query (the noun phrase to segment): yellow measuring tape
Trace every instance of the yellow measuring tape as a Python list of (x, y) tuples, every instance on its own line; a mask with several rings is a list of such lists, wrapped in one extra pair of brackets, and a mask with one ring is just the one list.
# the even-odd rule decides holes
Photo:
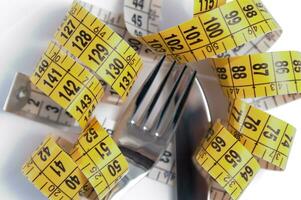
[(31, 80), (38, 88), (70, 113), (79, 123), (81, 127), (85, 127), (97, 103), (99, 103), (104, 91), (100, 83), (96, 77), (82, 66), (79, 64), (72, 58), (54, 43), (50, 43), (49, 47), (42, 57), (31, 78)]
[[(241, 0), (233, 1), (222, 6), (197, 16), (186, 22), (158, 33), (153, 33), (153, 29), (149, 28), (152, 23), (152, 16), (145, 14), (144, 8), (137, 6), (130, 0), (126, 0), (125, 15), (126, 24), (130, 32), (137, 35), (139, 39), (151, 48), (156, 53), (169, 55), (179, 62), (184, 63), (202, 60), (213, 57), (226, 52), (231, 55), (240, 53), (246, 53), (256, 48), (262, 51), (268, 48), (268, 40), (274, 40), (280, 35), (281, 31), (279, 26), (270, 14), (259, 0)], [(233, 50), (235, 52), (227, 52)], [(250, 44), (244, 46), (244, 44)]]
[(25, 176), (46, 196), (50, 199), (79, 199), (78, 195), (80, 190), (86, 183), (86, 179), (80, 171), (78, 167), (75, 163), (70, 157), (67, 152), (64, 151), (59, 144), (61, 138), (54, 139), (54, 137), (48, 136), (40, 146), (33, 154), (30, 160), (23, 166), (22, 170)]
[(246, 103), (241, 100), (233, 100), (230, 106), (230, 113), (228, 123), (228, 128), (253, 155), (266, 161), (282, 169), (285, 169), (290, 148), (296, 131), (294, 127), (289, 124), (258, 109)]
[[(125, 0), (124, 13), (125, 24), (130, 33), (156, 53), (167, 55), (182, 63), (193, 62), (211, 58), (222, 88), (230, 100), (227, 130), (219, 121), (215, 123), (208, 137), (202, 141), (193, 158), (197, 167), (204, 169), (223, 188), (232, 199), (237, 199), (248, 185), (259, 170), (263, 161), (281, 169), (285, 168), (295, 132), (294, 127), (246, 103), (241, 99), (295, 93), (299, 93), (299, 73), (301, 73), (301, 54), (297, 52), (283, 52), (252, 54), (264, 51), (272, 45), (282, 32), (278, 24), (259, 0), (235, 0), (226, 4), (224, 0), (195, 0), (194, 18), (186, 22), (163, 31), (159, 31), (160, 9), (161, 0)], [(72, 163), (70, 168), (79, 172), (78, 179), (73, 179), (73, 183), (79, 185), (72, 192), (60, 185), (65, 179), (61, 178), (59, 183), (47, 179), (48, 174), (43, 160), (34, 160), (36, 152), (24, 168), (24, 172), (35, 185), (48, 197), (60, 200), (50, 191), (44, 191), (44, 184), (54, 182), (55, 188), (73, 199), (89, 181), (98, 196), (102, 198), (127, 171), (127, 162), (114, 142), (100, 126), (96, 119), (90, 120), (90, 116), (103, 94), (103, 88), (97, 79), (100, 78), (107, 83), (124, 99), (128, 94), (142, 65), (142, 61), (138, 54), (117, 34), (91, 14), (80, 2), (74, 2), (64, 21), (55, 35), (56, 42), (51, 42), (38, 65), (31, 79), (36, 86), (71, 114), (79, 123), (82, 128), (86, 127), (71, 153), (71, 157), (65, 153), (61, 153)], [(49, 147), (44, 143), (38, 150), (50, 158), (49, 148), (56, 152), (62, 152), (56, 144), (52, 142)], [(49, 159), (48, 163), (55, 163), (55, 159)], [(251, 54), (245, 57), (237, 55)], [(49, 138), (45, 141), (55, 141)], [(57, 166), (62, 169), (60, 162)]]
[(76, 145), (71, 155), (71, 156), (75, 161), (83, 173), (88, 179), (100, 199), (114, 187), (116, 182), (127, 172), (128, 168), (128, 163), (116, 144), (113, 140), (108, 134), (101, 126), (98, 121), (94, 118), (91, 123), (80, 136)]
[[(268, 114), (242, 101), (241, 98), (249, 98), (297, 93), (300, 82), (298, 75), (301, 71), (300, 52), (279, 52), (236, 57), (238, 55), (262, 52), (269, 48), (280, 35), (282, 31), (277, 23), (259, 0), (237, 0), (223, 5), (226, 1), (201, 1), (195, 0), (194, 13), (194, 18), (177, 26), (158, 32), (152, 26), (154, 17), (144, 13), (151, 13), (154, 7), (159, 7), (160, 1), (150, 1), (150, 7), (145, 7), (130, 0), (125, 1), (125, 21), (130, 32), (138, 37), (140, 41), (149, 46), (154, 52), (167, 55), (182, 63), (192, 62), (212, 58), (212, 62), (220, 81), (221, 86), (231, 102), (229, 108), (228, 131), (218, 122), (214, 125), (208, 139), (201, 142), (200, 147), (196, 152), (194, 159), (197, 166), (202, 168), (209, 173), (214, 180), (234, 199), (238, 198), (260, 168), (255, 158), (263, 160), (273, 165), (278, 169), (284, 169), (286, 165), (290, 148), (295, 134), (295, 128), (287, 123)], [(213, 57), (227, 57), (219, 59)]]
[(301, 85), (301, 53), (288, 51), (286, 52), (279, 52), (255, 54), (246, 56), (242, 56), (232, 57), (228, 59), (214, 59), (213, 64), (218, 74), (221, 86), (226, 95), (231, 98), (253, 98), (265, 96), (272, 96), (290, 94), (299, 93)]
[(129, 90), (133, 84), (138, 73), (142, 65), (142, 61), (140, 57), (133, 48), (132, 48), (117, 34), (99, 20), (80, 4), (75, 1), (66, 17), (66, 19), (58, 31), (55, 35), (56, 40), (65, 48), (100, 77), (104, 80), (121, 96), (125, 98), (128, 94)]
[(217, 59), (211, 60), (215, 68), (219, 78), (221, 86), (224, 92), (231, 100), (229, 108), (228, 129), (245, 147), (250, 152), (258, 158), (266, 162), (261, 162), (262, 167), (266, 167), (266, 163), (272, 164), (275, 169), (285, 169), (289, 154), (296, 130), (293, 126), (258, 109), (244, 102), (242, 98), (252, 98), (266, 96), (272, 96), (299, 93), (300, 87), (300, 63), (301, 54), (298, 52), (275, 52), (271, 53), (265, 53), (234, 57)]
[(237, 199), (253, 178), (254, 176), (260, 168), (259, 164), (249, 151), (229, 132), (222, 126), (220, 122), (218, 122), (212, 127), (212, 132), (206, 140), (202, 144), (195, 157), (197, 164), (203, 167), (211, 176), (213, 178), (230, 194), (233, 199)]
[[(125, 98), (133, 84), (142, 65), (142, 61), (133, 48), (132, 48), (117, 34), (99, 20), (79, 3), (75, 1), (68, 12), (64, 21), (55, 35), (55, 38), (61, 46), (51, 42), (48, 48), (37, 67), (35, 72), (32, 76), (31, 80), (39, 89), (51, 97), (57, 103), (68, 111), (79, 123), (83, 129), (86, 125), (96, 105), (100, 100), (103, 94), (102, 87), (100, 83), (95, 76), (98, 76), (108, 83), (121, 97)], [(81, 66), (83, 65), (87, 66), (89, 70)], [(71, 57), (70, 52), (76, 59)], [(90, 69), (93, 73), (88, 73)]]
[(117, 145), (108, 134), (101, 126), (94, 117), (91, 122), (79, 137), (78, 142), (71, 152), (70, 148), (65, 152), (59, 145), (60, 138), (56, 139), (50, 136), (46, 138), (44, 142), (40, 146), (33, 154), (30, 160), (23, 166), (22, 170), (25, 176), (46, 196), (50, 199), (79, 199), (79, 193), (90, 197), (93, 193), (92, 186), (95, 191), (98, 198), (101, 199), (113, 188), (118, 180), (124, 176), (128, 169), (128, 164), (125, 158), (121, 153)]
[[(126, 173), (128, 169), (127, 161), (113, 140), (101, 126), (96, 119), (91, 119), (92, 113), (104, 94), (104, 90), (98, 78), (103, 78), (124, 100), (128, 94), (142, 65), (142, 61), (133, 48), (128, 45), (123, 39), (94, 16), (78, 2), (74, 2), (65, 19), (55, 36), (55, 41), (50, 43), (31, 77), (31, 82), (73, 116), (82, 128), (85, 128), (70, 156), (57, 145), (52, 137), (47, 138), (40, 148), (35, 152), (30, 160), (23, 168), (23, 172), (44, 195), (51, 199), (77, 199), (80, 191), (86, 193), (91, 190), (91, 184), (98, 198), (102, 199)], [(37, 154), (41, 155), (39, 160)]]

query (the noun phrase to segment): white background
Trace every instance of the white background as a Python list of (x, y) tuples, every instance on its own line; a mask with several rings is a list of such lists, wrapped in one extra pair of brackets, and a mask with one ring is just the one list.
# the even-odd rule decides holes
[[(72, 1), (68, 0), (8, 0), (10, 1), (0, 0), (0, 89), (1, 93), (0, 100), (0, 107), (3, 106), (11, 81), (15, 72), (18, 71), (30, 74), (43, 50), (44, 50)], [(20, 171), (21, 166), (35, 148), (43, 139), (47, 133), (59, 132), (47, 126), (0, 111), (0, 118), (0, 199), (20, 200), (45, 199), (22, 175)], [(298, 178), (300, 181), (301, 177), (299, 171), (301, 168), (301, 161), (297, 154), (301, 151), (301, 142), (300, 131), (298, 131), (295, 140), (294, 144), (286, 171), (282, 172), (277, 172), (261, 170), (255, 179), (242, 196), (240, 200), (262, 200), (271, 199), (276, 200), (289, 199), (297, 199), (299, 195)], [(301, 29), (300, 22), (300, 15), (301, 2), (296, 0), (277, 1), (273, 0), (262, 0), (284, 30), (284, 33), (271, 50), (297, 50), (301, 51), (300, 38)], [(146, 200), (155, 198), (164, 200), (173, 199), (171, 188), (146, 179), (129, 192), (124, 199), (128, 199), (135, 200), (142, 199)], [(189, 11), (192, 10), (192, 0), (181, 1), (179, 0), (168, 0), (164, 2), (165, 11), (164, 14), (164, 27), (175, 24), (189, 18)], [(292, 124), (301, 130), (301, 101), (297, 101), (270, 111), (271, 113)], [(110, 0), (89, 0), (100, 5), (107, 5)]]

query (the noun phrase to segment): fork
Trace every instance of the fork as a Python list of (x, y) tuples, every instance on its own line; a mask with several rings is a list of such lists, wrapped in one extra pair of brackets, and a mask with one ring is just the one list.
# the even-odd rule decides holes
[[(165, 62), (165, 57), (163, 57), (150, 74), (139, 91), (128, 106), (121, 120), (118, 124), (115, 132), (113, 138), (118, 144), (121, 150), (126, 157), (129, 163), (129, 171), (127, 175), (121, 179), (115, 188), (107, 195), (105, 199), (119, 199), (129, 189), (145, 177), (149, 171), (159, 159), (173, 136), (184, 107), (187, 98), (191, 89), (196, 76), (196, 71), (191, 70), (186, 66), (177, 65), (174, 61), (172, 64)], [(160, 83), (159, 72), (164, 70), (162, 66), (167, 66), (167, 71)]]

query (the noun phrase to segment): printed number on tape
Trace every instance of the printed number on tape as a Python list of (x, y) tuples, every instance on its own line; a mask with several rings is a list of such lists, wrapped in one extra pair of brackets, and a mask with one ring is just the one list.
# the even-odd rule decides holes
[(66, 152), (60, 147), (67, 143), (60, 138), (56, 139), (52, 137), (47, 137), (40, 147), (34, 152), (30, 160), (23, 166), (22, 170), (25, 176), (46, 196), (50, 199), (79, 199), (80, 194), (86, 196), (90, 197), (94, 195), (97, 198), (102, 199), (128, 171), (128, 164), (125, 158), (122, 154), (117, 145), (94, 117), (90, 123), (80, 136), (77, 143), (73, 149), (72, 145), (68, 144), (69, 148)]
[[(220, 185), (212, 187), (211, 192), (224, 197), (223, 189), (232, 199), (237, 199), (251, 181), (260, 168), (266, 166), (263, 162), (275, 167), (272, 169), (284, 169), (287, 163), (288, 157), (295, 133), (295, 128), (289, 124), (258, 109), (248, 104), (244, 99), (296, 94), (300, 91), (301, 54), (297, 52), (285, 52), (259, 53), (266, 50), (279, 38), (282, 30), (260, 0), (236, 0), (229, 2), (215, 0), (211, 1), (195, 0), (193, 19), (176, 26), (160, 32), (159, 28), (161, 15), (161, 0), (139, 1), (125, 0), (124, 13), (124, 24), (122, 30), (136, 36), (127, 43), (121, 37), (93, 15), (79, 2), (74, 2), (65, 19), (55, 35), (55, 39), (58, 43), (51, 43), (38, 65), (31, 79), (38, 88), (70, 113), (79, 123), (82, 128), (86, 127), (72, 153), (74, 166), (79, 168), (100, 197), (111, 189), (115, 182), (119, 180), (127, 170), (127, 163), (112, 139), (108, 137), (95, 119), (89, 120), (96, 105), (100, 100), (104, 92), (98, 78), (102, 79), (109, 85), (123, 98), (127, 96), (142, 65), (142, 60), (136, 51), (144, 44), (155, 53), (169, 56), (181, 63), (193, 62), (211, 58), (212, 65), (215, 70), (221, 86), (225, 93), (230, 99), (229, 116), (226, 130), (219, 121), (213, 126), (211, 134), (200, 145), (194, 156), (196, 166), (205, 170)], [(77, 195), (77, 191), (71, 194), (60, 188), (60, 184), (54, 186), (69, 195)], [(38, 178), (45, 168), (40, 168)], [(42, 192), (48, 197), (54, 194)], [(29, 162), (29, 168), (35, 162)]]

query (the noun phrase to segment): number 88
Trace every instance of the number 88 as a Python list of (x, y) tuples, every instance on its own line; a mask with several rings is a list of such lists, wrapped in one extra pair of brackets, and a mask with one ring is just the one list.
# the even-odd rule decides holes
[(234, 66), (232, 69), (233, 74), (233, 78), (236, 79), (243, 79), (247, 77), (247, 74), (245, 73), (246, 67), (244, 66)]

